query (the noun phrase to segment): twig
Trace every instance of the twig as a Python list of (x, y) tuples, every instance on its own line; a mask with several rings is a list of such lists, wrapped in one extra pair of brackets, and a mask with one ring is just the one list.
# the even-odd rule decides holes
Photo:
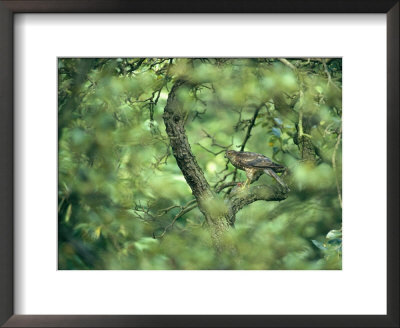
[(282, 63), (290, 68), (295, 71), (298, 69), (286, 59), (284, 58), (279, 58), (279, 61), (283, 62)]
[(181, 211), (176, 214), (173, 219), (171, 223), (165, 227), (163, 232), (160, 235), (156, 236), (153, 232), (153, 238), (162, 238), (168, 230), (168, 229), (172, 228), (176, 221), (181, 217), (192, 210), (198, 206), (196, 199), (194, 199), (189, 202), (186, 205), (182, 206), (175, 205), (170, 207), (163, 210), (161, 211), (166, 211), (164, 214), (169, 211), (175, 208), (180, 207)]
[(212, 142), (211, 146), (215, 146), (219, 147), (223, 149), (227, 149), (232, 146), (233, 143), (229, 144), (231, 145), (224, 146), (217, 143), (215, 137), (213, 137), (203, 129), (202, 128), (202, 132), (205, 133), (206, 137), (210, 138), (212, 141)]
[(190, 205), (196, 202), (195, 198), (186, 204), (182, 206), (183, 205), (173, 205), (164, 209), (159, 210), (158, 212), (158, 216), (160, 216), (164, 215), (170, 211), (171, 210), (175, 208), (180, 208), (181, 210), (185, 208), (185, 207)]
[(201, 119), (201, 115), (204, 115), (206, 113), (207, 109), (205, 107), (204, 110), (201, 112), (197, 110), (196, 110), (194, 115), (192, 119), (193, 122), (196, 118), (197, 118)]
[(220, 144), (216, 142), (216, 139), (203, 129), (202, 130), (204, 134), (205, 134), (207, 138), (210, 138), (212, 142), (211, 145), (213, 147), (218, 147), (222, 149), (221, 151), (215, 152), (207, 148), (199, 143), (195, 143), (199, 146), (208, 152), (211, 153), (216, 156), (224, 152), (230, 148), (233, 144), (233, 138), (231, 144), (226, 146)]
[(248, 127), (247, 130), (244, 140), (240, 148), (240, 151), (243, 151), (247, 142), (251, 136), (251, 131), (254, 126), (255, 126), (255, 122), (258, 115), (263, 105), (262, 105), (258, 107), (257, 107), (255, 111)]
[(226, 151), (224, 149), (219, 151), (220, 152), (213, 152), (212, 150), (208, 149), (204, 146), (199, 143), (197, 143), (195, 144), (201, 147), (201, 148), (210, 153), (216, 156), (224, 152)]
[[(220, 184), (226, 180), (228, 176), (232, 175), (234, 172), (232, 171), (227, 173), (214, 185), (214, 189), (217, 190), (218, 190), (218, 186)], [(228, 170), (228, 165), (226, 165), (226, 168), (222, 171), (218, 173), (221, 173), (225, 171)], [(216, 191), (218, 192), (220, 191)]]
[(340, 90), (340, 88), (332, 81), (331, 74), (330, 74), (326, 64), (326, 60), (322, 60), (323, 67), (328, 79), (328, 83), (327, 83), (328, 85), (331, 84), (338, 90)]
[(215, 189), (217, 193), (221, 192), (224, 189), (230, 187), (236, 186), (239, 183), (235, 181), (231, 181), (233, 182), (228, 182), (220, 184), (219, 186), (215, 188)]
[(161, 156), (157, 158), (155, 155), (154, 159), (155, 157), (155, 161), (156, 162), (152, 163), (152, 167), (156, 169), (158, 169), (161, 164), (166, 165), (169, 157), (171, 155), (170, 146), (168, 143), (166, 146), (166, 152)]

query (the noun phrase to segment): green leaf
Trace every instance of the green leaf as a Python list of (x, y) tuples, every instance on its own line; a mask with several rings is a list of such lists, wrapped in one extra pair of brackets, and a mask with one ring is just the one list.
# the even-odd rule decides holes
[(69, 204), (66, 212), (65, 218), (65, 222), (69, 222), (72, 212), (72, 204)]
[(272, 134), (273, 134), (279, 138), (280, 138), (281, 134), (281, 130), (279, 128), (273, 127), (272, 130)]
[(96, 228), (94, 233), (97, 240), (100, 236), (102, 227), (100, 226)]
[(338, 230), (331, 230), (331, 232), (330, 230), (326, 236), (327, 239), (332, 239), (341, 238), (342, 236), (342, 231)]

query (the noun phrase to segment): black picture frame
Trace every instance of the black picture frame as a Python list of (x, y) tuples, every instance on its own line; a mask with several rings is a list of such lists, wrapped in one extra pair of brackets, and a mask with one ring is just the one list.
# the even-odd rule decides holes
[[(36, 1), (0, 0), (0, 192), (0, 323), (5, 327), (163, 327), (171, 326), (180, 327), (244, 326), (249, 327), (399, 327), (399, 158), (399, 0), (222, 0), (209, 0), (195, 1), (173, 0), (134, 1), (124, 0), (58, 0), (40, 0)], [(92, 315), (15, 315), (13, 290), (14, 282), (13, 260), (14, 178), (14, 156), (13, 65), (13, 18), (15, 13), (385, 13), (387, 17), (387, 243), (387, 315), (294, 315), (290, 316), (274, 315), (254, 315), (248, 316), (210, 315)]]

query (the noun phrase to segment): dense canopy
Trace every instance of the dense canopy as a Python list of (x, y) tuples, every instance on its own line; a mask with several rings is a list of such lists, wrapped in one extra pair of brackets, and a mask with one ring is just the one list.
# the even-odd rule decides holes
[[(58, 110), (59, 142), (58, 217), (58, 269), (341, 269), (342, 235), (341, 183), (342, 97), (342, 60), (335, 58), (249, 58), (60, 58), (58, 64)], [(227, 150), (248, 151), (262, 154), (288, 170), (278, 173), (291, 190), (283, 190), (271, 176), (263, 174), (249, 186), (243, 186), (247, 173), (232, 166), (225, 154)]]

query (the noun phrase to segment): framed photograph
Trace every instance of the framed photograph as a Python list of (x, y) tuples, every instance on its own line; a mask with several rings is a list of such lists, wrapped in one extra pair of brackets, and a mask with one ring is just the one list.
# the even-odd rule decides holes
[(188, 4), (178, 1), (149, 3), (129, 1), (0, 1), (1, 86), (0, 96), (2, 112), (0, 172), (1, 218), (0, 323), (5, 327), (60, 327), (220, 326), (313, 327), (344, 326), (399, 327), (398, 261), (399, 131), (399, 1), (323, 1), (207, 2)]

